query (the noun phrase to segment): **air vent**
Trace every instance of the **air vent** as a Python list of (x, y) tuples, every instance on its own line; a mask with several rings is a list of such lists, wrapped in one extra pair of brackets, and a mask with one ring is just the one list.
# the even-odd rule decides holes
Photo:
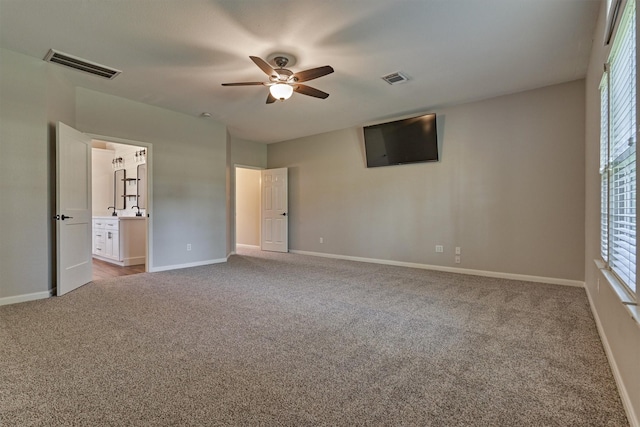
[(405, 75), (400, 72), (396, 72), (382, 77), (383, 80), (392, 85), (403, 83), (409, 80)]
[(99, 64), (61, 52), (50, 49), (44, 59), (45, 61), (58, 64), (67, 67), (104, 78), (112, 80), (121, 73), (121, 71), (107, 67), (103, 65)]

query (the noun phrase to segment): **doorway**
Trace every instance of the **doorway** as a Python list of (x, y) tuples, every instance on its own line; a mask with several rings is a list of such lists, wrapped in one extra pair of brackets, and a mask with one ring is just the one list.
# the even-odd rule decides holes
[(234, 169), (235, 177), (235, 204), (234, 220), (235, 227), (234, 250), (237, 254), (238, 248), (254, 249), (288, 253), (288, 168), (264, 169), (236, 165)]
[(239, 248), (254, 249), (260, 249), (260, 238), (261, 234), (260, 230), (261, 169), (235, 165), (235, 253)]
[(92, 249), (93, 281), (102, 279), (146, 272), (148, 264), (147, 255), (148, 251), (147, 224), (148, 192), (147, 160), (149, 147), (92, 139)]

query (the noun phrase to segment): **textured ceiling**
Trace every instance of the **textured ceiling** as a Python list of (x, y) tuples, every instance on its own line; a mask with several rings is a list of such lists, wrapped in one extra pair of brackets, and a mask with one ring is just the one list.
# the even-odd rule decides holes
[[(205, 111), (228, 126), (230, 133), (239, 138), (265, 142), (280, 141), (427, 111), (445, 106), (577, 79), (585, 76), (600, 0), (158, 0), (0, 0), (0, 47), (42, 59), (50, 48), (123, 70), (113, 82), (69, 70), (65, 73), (76, 85), (196, 116)], [(266, 105), (267, 87), (221, 87), (222, 82), (261, 81), (266, 77), (249, 58), (249, 54), (266, 58), (271, 52), (287, 51), (298, 57), (293, 72), (324, 65), (334, 66), (335, 73), (307, 83), (330, 94), (326, 101), (297, 94), (287, 101)], [(406, 84), (390, 86), (379, 77), (400, 70), (411, 78)]]

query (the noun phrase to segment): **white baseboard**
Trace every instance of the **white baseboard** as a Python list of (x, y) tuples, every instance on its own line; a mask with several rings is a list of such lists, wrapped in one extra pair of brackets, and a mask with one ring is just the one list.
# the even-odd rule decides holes
[(238, 244), (236, 244), (236, 248), (243, 248), (250, 249), (259, 250), (262, 248), (258, 245)]
[(123, 267), (138, 265), (142, 265), (146, 263), (146, 256), (132, 257), (126, 258), (121, 261), (116, 260), (96, 254), (92, 254), (92, 257), (100, 260), (106, 262)]
[(0, 306), (5, 305), (13, 304), (30, 301), (48, 298), (52, 296), (56, 289), (49, 291), (45, 291), (33, 293), (0, 298)]
[(640, 427), (640, 421), (637, 415), (634, 411), (632, 402), (628, 394), (608, 340), (591, 296), (587, 287), (586, 289), (587, 295), (591, 311), (593, 315), (602, 344), (604, 349), (618, 389), (629, 423), (631, 427)]
[(92, 254), (92, 258), (95, 258), (102, 261), (116, 265), (120, 266), (124, 266), (124, 263), (107, 257), (95, 254)]
[(584, 287), (584, 282), (574, 280), (527, 275), (479, 270), (451, 267), (424, 264), (359, 257), (295, 250), (290, 250), (290, 252), (299, 254), (354, 261), (406, 267), (439, 271), (478, 276), (508, 279), (522, 281), (561, 285), (579, 287)]
[(157, 272), (173, 270), (194, 267), (214, 264), (227, 262), (227, 258), (219, 258), (221, 259), (216, 259), (189, 263), (172, 265), (167, 266), (153, 267), (149, 267), (149, 272)]

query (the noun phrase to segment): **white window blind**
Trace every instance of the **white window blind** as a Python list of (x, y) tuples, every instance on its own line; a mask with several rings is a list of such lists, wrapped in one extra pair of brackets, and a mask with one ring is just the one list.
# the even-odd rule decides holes
[(609, 85), (608, 72), (605, 72), (600, 86), (601, 100), (601, 124), (600, 147), (600, 165), (601, 187), (601, 255), (604, 261), (608, 261), (608, 230), (609, 224), (608, 215), (609, 197), (608, 199), (609, 173), (609, 90), (608, 92)]
[(602, 255), (611, 269), (632, 292), (636, 292), (636, 58), (636, 13), (635, 0), (628, 0), (614, 42), (610, 56), (607, 76), (608, 86), (601, 88), (601, 95), (603, 100), (608, 98), (608, 102), (602, 102), (602, 123), (604, 127), (601, 136), (601, 165), (603, 214), (602, 225)]

